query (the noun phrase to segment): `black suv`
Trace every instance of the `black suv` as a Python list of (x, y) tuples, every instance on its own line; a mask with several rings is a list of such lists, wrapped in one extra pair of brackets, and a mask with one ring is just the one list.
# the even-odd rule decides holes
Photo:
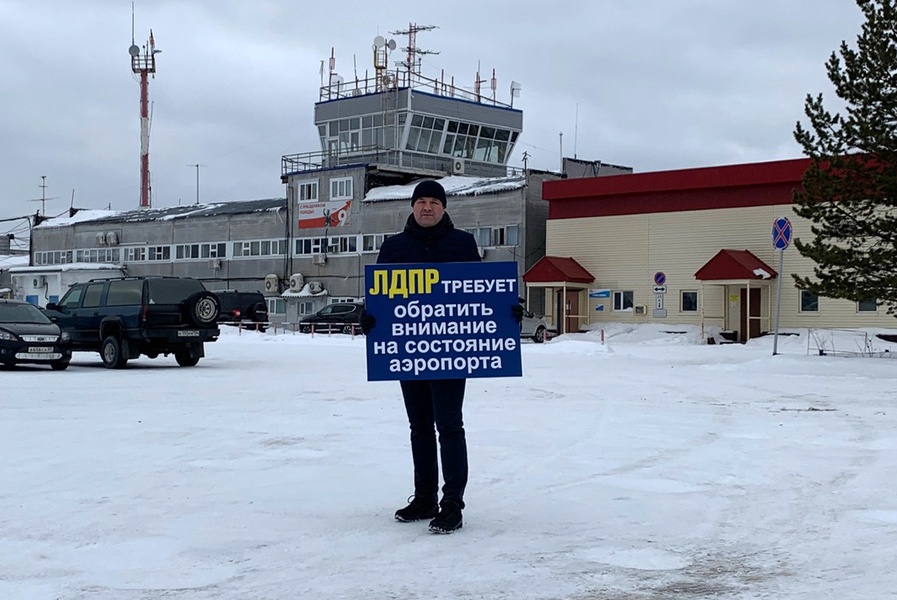
[(336, 302), (326, 306), (316, 312), (301, 319), (299, 323), (299, 331), (304, 333), (317, 332), (339, 332), (348, 334), (360, 332), (359, 317), (364, 307), (364, 303)]
[(109, 279), (96, 279), (73, 285), (58, 303), (48, 303), (45, 313), (70, 335), (72, 350), (99, 352), (106, 368), (124, 368), (128, 360), (143, 355), (153, 358), (173, 353), (180, 366), (195, 366), (204, 354), (203, 343), (218, 340), (217, 322), (220, 306), (219, 299), (196, 279), (172, 277), (127, 277)]
[(240, 325), (244, 328), (257, 330), (262, 332), (266, 331), (269, 315), (264, 295), (260, 291), (250, 292), (242, 292), (234, 290), (215, 291), (220, 303), (220, 311), (217, 322), (234, 325)]

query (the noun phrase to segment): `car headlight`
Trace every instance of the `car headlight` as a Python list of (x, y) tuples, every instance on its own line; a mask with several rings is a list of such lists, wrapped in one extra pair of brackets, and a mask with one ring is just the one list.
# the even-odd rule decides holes
[(65, 342), (71, 341), (70, 340), (70, 333), (67, 331), (61, 331), (60, 337), (60, 341)]
[(16, 336), (11, 333), (8, 332), (3, 330), (0, 330), (0, 340), (11, 341), (15, 341), (17, 340)]

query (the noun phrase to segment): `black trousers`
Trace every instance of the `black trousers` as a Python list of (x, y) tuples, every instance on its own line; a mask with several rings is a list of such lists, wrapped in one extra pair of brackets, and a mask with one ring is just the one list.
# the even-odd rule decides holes
[(438, 499), (437, 431), (444, 484), (442, 503), (451, 501), (464, 508), (463, 497), (468, 478), (468, 465), (466, 441), (462, 415), (462, 407), (466, 383), (465, 378), (452, 380), (400, 381), (410, 428), (410, 437), (414, 469), (415, 497)]

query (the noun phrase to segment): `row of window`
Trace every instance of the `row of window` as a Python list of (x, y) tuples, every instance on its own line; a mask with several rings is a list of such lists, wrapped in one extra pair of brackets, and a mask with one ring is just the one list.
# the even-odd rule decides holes
[[(174, 260), (191, 260), (283, 256), (287, 255), (288, 241), (284, 239), (268, 239), (231, 242), (231, 255), (227, 254), (228, 243), (223, 242), (112, 248), (98, 248), (69, 251), (44, 251), (35, 253), (35, 265), (67, 264), (73, 262), (96, 263), (143, 262), (172, 261), (172, 247)], [(294, 239), (294, 256), (306, 256), (323, 253), (334, 254), (356, 254), (359, 250), (359, 235), (348, 235)], [(465, 230), (474, 235), (480, 247), (514, 246), (519, 244), (519, 225), (499, 227), (482, 227)], [(362, 234), (361, 239), (361, 252), (376, 252), (391, 234)]]
[[(819, 313), (819, 295), (801, 289), (799, 301), (799, 313)], [(634, 305), (634, 291), (615, 291), (613, 294), (612, 307), (614, 311), (625, 311), (632, 310)], [(698, 312), (698, 292), (682, 290), (680, 294), (680, 313)], [(858, 302), (856, 308), (857, 312), (877, 312), (878, 308), (877, 299)]]
[(500, 128), (485, 126), (415, 113), (407, 127), (407, 139), (395, 141), (396, 132), (403, 137), (407, 113), (399, 112), (396, 120), (392, 113), (388, 112), (359, 117), (345, 118), (318, 125), (322, 148), (333, 153), (346, 153), (358, 150), (362, 147), (375, 145), (392, 148), (402, 147), (407, 150), (435, 155), (441, 154), (449, 156), (499, 164), (505, 164), (520, 132)]
[[(334, 178), (329, 181), (330, 185), (329, 200), (349, 200), (353, 199), (354, 187), (352, 177), (346, 177), (344, 178)], [(309, 202), (317, 202), (320, 200), (319, 191), (319, 184), (318, 180), (312, 180), (299, 183), (296, 187), (296, 200), (298, 203)]]

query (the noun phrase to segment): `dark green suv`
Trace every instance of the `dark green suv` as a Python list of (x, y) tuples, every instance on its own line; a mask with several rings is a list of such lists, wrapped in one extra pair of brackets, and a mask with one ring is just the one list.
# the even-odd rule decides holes
[(217, 321), (220, 309), (219, 299), (196, 279), (171, 277), (127, 277), (110, 279), (97, 279), (73, 285), (58, 303), (48, 303), (45, 313), (70, 335), (72, 350), (99, 352), (106, 368), (124, 368), (128, 360), (144, 355), (152, 358), (173, 353), (180, 366), (195, 366), (204, 354), (204, 343), (218, 340)]

